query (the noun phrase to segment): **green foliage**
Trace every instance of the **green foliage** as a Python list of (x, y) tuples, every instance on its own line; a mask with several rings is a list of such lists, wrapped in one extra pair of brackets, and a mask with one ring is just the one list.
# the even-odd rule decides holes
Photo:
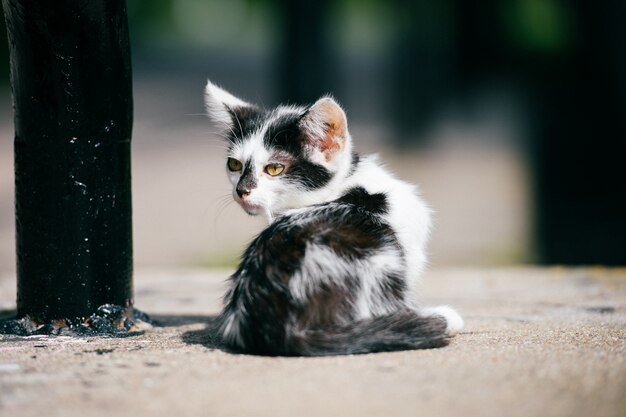
[(562, 0), (510, 0), (503, 3), (503, 18), (506, 31), (514, 44), (520, 48), (530, 52), (554, 54), (566, 51), (570, 46), (573, 39), (573, 21), (571, 7), (568, 3)]

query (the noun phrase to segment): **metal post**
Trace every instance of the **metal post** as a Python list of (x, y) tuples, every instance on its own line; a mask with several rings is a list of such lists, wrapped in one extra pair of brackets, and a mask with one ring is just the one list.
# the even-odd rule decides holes
[(128, 308), (132, 305), (132, 264), (130, 150), (132, 122), (132, 85), (126, 5), (124, 0), (2, 0), (9, 38), (11, 77), (15, 116), (15, 193), (18, 290), (17, 295), (17, 318), (27, 317), (34, 323), (45, 323), (60, 319), (72, 320), (85, 319), (97, 312), (100, 305), (113, 304)]

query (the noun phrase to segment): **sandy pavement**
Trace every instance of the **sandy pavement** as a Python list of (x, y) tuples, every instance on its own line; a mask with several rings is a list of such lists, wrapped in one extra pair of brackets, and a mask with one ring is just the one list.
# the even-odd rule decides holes
[[(125, 338), (14, 337), (0, 336), (0, 416), (193, 416), (597, 416), (626, 416), (626, 270), (615, 269), (510, 268), (506, 269), (440, 269), (429, 272), (421, 289), (425, 305), (448, 303), (457, 307), (466, 319), (466, 328), (448, 347), (431, 350), (321, 358), (272, 358), (227, 354), (207, 346), (206, 324), (219, 308), (226, 270), (153, 269), (137, 271), (136, 282), (136, 305), (162, 322), (164, 326)], [(12, 282), (0, 279), (0, 306), (12, 305)]]

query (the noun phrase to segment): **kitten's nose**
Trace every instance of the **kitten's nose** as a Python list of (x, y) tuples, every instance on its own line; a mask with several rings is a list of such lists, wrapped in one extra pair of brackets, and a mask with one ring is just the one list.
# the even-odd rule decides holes
[(248, 189), (243, 187), (237, 187), (236, 190), (237, 193), (240, 198), (243, 198), (249, 195), (251, 190)]
[(247, 197), (256, 186), (256, 181), (253, 173), (249, 167), (246, 167), (241, 177), (236, 186), (236, 191), (238, 195), (241, 199)]

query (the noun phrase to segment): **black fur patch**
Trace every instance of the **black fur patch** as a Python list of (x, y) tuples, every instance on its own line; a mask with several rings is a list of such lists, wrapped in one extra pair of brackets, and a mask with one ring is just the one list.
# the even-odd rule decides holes
[(354, 205), (376, 214), (385, 214), (388, 209), (387, 196), (383, 193), (369, 194), (363, 187), (354, 187), (336, 201), (342, 203)]
[(303, 135), (299, 128), (298, 124), (302, 115), (295, 113), (289, 113), (282, 116), (267, 127), (265, 135), (263, 139), (265, 147), (269, 149), (275, 149), (286, 152), (297, 158), (303, 158)]
[(249, 135), (261, 126), (266, 115), (266, 112), (256, 107), (234, 107), (228, 109), (232, 119), (232, 130), (227, 132), (228, 138), (231, 143), (238, 141)]
[(295, 315), (296, 319), (295, 324), (298, 328), (305, 329), (320, 329), (331, 328), (337, 325), (337, 317), (341, 317), (343, 320), (350, 321), (354, 320), (351, 310), (353, 306), (349, 303), (352, 298), (350, 292), (358, 290), (359, 282), (357, 277), (346, 277), (352, 284), (348, 286), (340, 286), (333, 283), (322, 283), (316, 289), (307, 299), (307, 301), (296, 306)]
[(406, 285), (405, 281), (403, 277), (393, 273), (387, 273), (383, 280), (381, 282), (381, 286), (384, 292), (393, 296), (394, 298), (401, 299), (403, 298), (406, 290)]
[[(312, 224), (307, 232), (313, 233), (311, 239), (312, 243), (323, 245), (328, 247), (340, 256), (353, 259), (363, 258), (373, 254), (383, 246), (391, 244), (395, 245), (396, 241), (392, 229), (387, 225), (361, 211), (355, 210), (344, 212), (343, 216), (338, 216), (331, 221), (325, 221)], [(347, 222), (342, 218), (344, 215), (353, 217), (353, 221)]]
[(311, 162), (305, 159), (296, 159), (289, 168), (285, 178), (292, 182), (296, 182), (304, 186), (305, 189), (310, 190), (321, 188), (328, 184), (332, 177), (331, 172), (322, 166)]

